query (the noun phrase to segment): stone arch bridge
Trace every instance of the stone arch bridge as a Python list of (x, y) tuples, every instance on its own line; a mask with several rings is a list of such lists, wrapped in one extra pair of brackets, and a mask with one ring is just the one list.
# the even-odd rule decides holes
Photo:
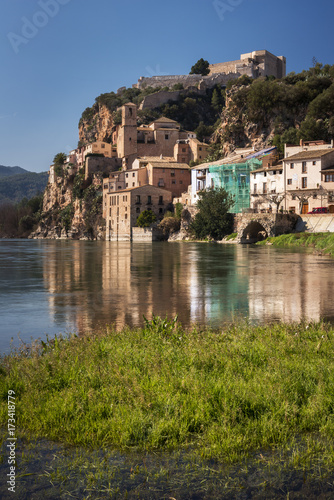
[(261, 213), (259, 214), (236, 214), (234, 221), (234, 229), (238, 234), (236, 242), (240, 243), (255, 243), (269, 237), (293, 232), (299, 216), (295, 214), (279, 214)]

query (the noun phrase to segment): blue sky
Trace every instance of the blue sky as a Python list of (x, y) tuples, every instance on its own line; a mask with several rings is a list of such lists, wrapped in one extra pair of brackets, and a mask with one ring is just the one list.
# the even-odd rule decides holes
[(78, 122), (83, 110), (94, 103), (95, 98), (102, 93), (115, 91), (122, 86), (130, 87), (141, 76), (151, 76), (158, 73), (169, 74), (189, 73), (191, 66), (201, 57), (213, 63), (239, 59), (241, 53), (264, 49), (287, 58), (287, 72), (298, 71), (311, 67), (313, 57), (324, 64), (334, 64), (333, 36), (334, 3), (327, 0), (310, 1), (306, 0), (171, 0), (167, 2), (159, 0), (61, 0), (1, 0), (0, 34), (1, 88), (0, 113), (0, 165), (17, 166), (38, 172), (47, 170), (55, 154), (62, 151), (67, 152), (78, 145)]

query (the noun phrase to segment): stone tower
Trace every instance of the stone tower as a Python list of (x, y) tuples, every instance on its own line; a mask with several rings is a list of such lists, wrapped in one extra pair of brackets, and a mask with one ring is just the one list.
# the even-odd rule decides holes
[(132, 164), (133, 159), (135, 159), (137, 155), (137, 108), (135, 104), (129, 102), (129, 103), (123, 105), (121, 109), (122, 111), (122, 123), (118, 134), (117, 143), (117, 153), (119, 158), (122, 158), (123, 169), (126, 169), (128, 165)]

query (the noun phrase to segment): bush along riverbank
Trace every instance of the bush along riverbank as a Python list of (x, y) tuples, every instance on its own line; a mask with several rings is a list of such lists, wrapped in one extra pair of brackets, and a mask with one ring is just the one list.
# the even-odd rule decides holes
[(260, 242), (256, 243), (258, 245), (265, 245), (269, 244), (278, 247), (305, 247), (312, 248), (318, 253), (328, 254), (334, 258), (334, 233), (310, 233), (304, 232), (302, 233), (286, 234), (275, 237), (270, 237)]
[(133, 453), (185, 453), (195, 460), (208, 460), (217, 464), (233, 466), (255, 458), (268, 467), (300, 471), (322, 481), (326, 478), (333, 483), (334, 448), (332, 439), (334, 435), (334, 330), (329, 324), (275, 324), (258, 327), (245, 323), (224, 326), (221, 331), (195, 328), (186, 332), (176, 321), (154, 318), (142, 328), (117, 332), (112, 327), (86, 337), (56, 338), (50, 342), (21, 347), (1, 359), (1, 410), (2, 436), (6, 439), (8, 415), (8, 391), (15, 391), (16, 430), (23, 439), (42, 438), (96, 450), (106, 448)]

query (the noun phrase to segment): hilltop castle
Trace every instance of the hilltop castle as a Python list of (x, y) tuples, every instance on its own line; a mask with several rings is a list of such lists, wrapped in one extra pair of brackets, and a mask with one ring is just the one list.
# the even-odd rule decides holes
[(246, 75), (252, 78), (257, 78), (261, 76), (269, 76), (273, 75), (276, 78), (283, 78), (286, 74), (286, 59), (283, 55), (278, 57), (265, 50), (242, 54), (238, 60), (210, 65), (210, 73), (208, 76), (196, 75), (173, 75), (146, 77), (140, 77), (137, 83), (132, 86), (136, 88), (144, 88), (149, 86), (154, 88), (159, 87), (171, 87), (176, 84), (182, 83), (184, 88), (191, 87), (196, 87), (200, 89), (212, 88), (217, 84), (226, 85), (229, 80), (236, 79), (243, 75)]

